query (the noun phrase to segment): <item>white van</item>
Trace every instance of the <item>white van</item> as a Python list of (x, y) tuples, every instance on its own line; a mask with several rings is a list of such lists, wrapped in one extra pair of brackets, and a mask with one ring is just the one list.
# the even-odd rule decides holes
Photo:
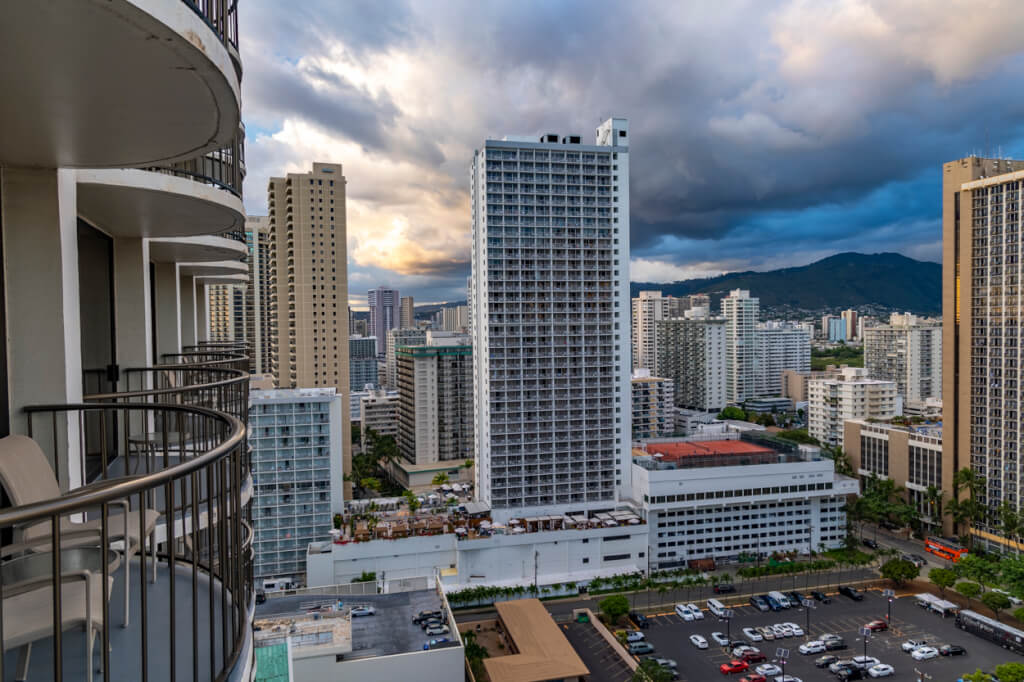
[(721, 602), (716, 599), (707, 599), (707, 606), (708, 610), (716, 616), (716, 617), (722, 618), (725, 612), (725, 607)]
[(297, 586), (293, 580), (286, 578), (281, 579), (274, 579), (264, 580), (263, 585), (263, 591), (266, 593), (277, 592), (295, 589)]
[(783, 608), (790, 608), (791, 605), (789, 599), (785, 595), (778, 591), (772, 591), (768, 593), (768, 596), (775, 600)]

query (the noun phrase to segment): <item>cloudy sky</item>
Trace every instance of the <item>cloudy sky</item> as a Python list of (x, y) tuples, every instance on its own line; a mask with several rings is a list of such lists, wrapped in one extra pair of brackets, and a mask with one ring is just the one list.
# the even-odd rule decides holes
[(592, 137), (597, 123), (613, 115), (631, 119), (632, 280), (667, 281), (728, 271), (796, 266), (839, 251), (895, 251), (926, 260), (940, 260), (939, 164), (975, 152), (1024, 157), (1024, 37), (1024, 15), (1017, 0), (692, 0), (688, 2), (491, 0), (401, 2), (385, 0), (245, 0), (241, 10), (247, 155), (246, 204), (250, 214), (265, 213), (267, 177), (308, 169), (313, 160), (342, 162), (347, 180), (350, 301), (364, 303), (367, 288), (388, 283), (424, 302), (464, 299), (469, 256), (468, 166), (474, 149), (487, 137), (555, 131)]

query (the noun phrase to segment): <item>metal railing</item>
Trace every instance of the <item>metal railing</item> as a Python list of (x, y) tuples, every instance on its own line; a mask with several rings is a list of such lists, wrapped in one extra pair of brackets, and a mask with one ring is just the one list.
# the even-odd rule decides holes
[(194, 406), (224, 411), (247, 424), (248, 410), (249, 375), (247, 371), (231, 368), (194, 363), (181, 363), (145, 368), (130, 368), (121, 370), (116, 380), (112, 381), (105, 369), (88, 370), (84, 373), (83, 390), (85, 403), (112, 402), (155, 403)]
[(249, 358), (247, 354), (230, 350), (219, 351), (215, 350), (196, 350), (174, 354), (162, 354), (161, 359), (161, 364), (156, 367), (161, 369), (186, 364), (196, 367), (234, 369), (248, 372)]
[(242, 185), (244, 178), (244, 132), (240, 129), (230, 145), (221, 149), (209, 152), (197, 157), (176, 162), (163, 166), (155, 166), (144, 169), (186, 178), (200, 183), (210, 185), (228, 192), (237, 197), (241, 197)]
[[(91, 680), (97, 666), (104, 679), (224, 680), (232, 672), (249, 638), (248, 612), (253, 591), (251, 531), (248, 495), (251, 491), (243, 423), (235, 417), (210, 409), (181, 405), (94, 403), (96, 404), (27, 406), (29, 436), (42, 453), (20, 441), (16, 463), (49, 459), (60, 482), (61, 494), (0, 509), (0, 532), (3, 538), (0, 591), (0, 680), (15, 679)], [(84, 471), (99, 471), (89, 484), (77, 488), (66, 482), (81, 478)], [(12, 676), (13, 658), (17, 651), (19, 672)]]
[(237, 0), (183, 0), (181, 1), (199, 15), (204, 21), (218, 36), (225, 45), (233, 47), (237, 50), (238, 46), (238, 27)]

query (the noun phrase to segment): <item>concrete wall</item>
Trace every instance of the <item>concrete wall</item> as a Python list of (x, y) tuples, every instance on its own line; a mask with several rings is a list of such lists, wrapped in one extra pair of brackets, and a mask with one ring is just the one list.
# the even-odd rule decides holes
[(307, 586), (312, 587), (347, 583), (365, 571), (376, 572), (377, 576), (388, 579), (429, 575), (434, 575), (436, 570), (452, 568), (457, 565), (455, 534), (419, 536), (396, 540), (375, 540), (367, 542), (344, 544), (332, 544), (329, 552), (319, 554), (307, 553)]
[(464, 678), (464, 649), (460, 646), (443, 649), (437, 649), (386, 656), (351, 660), (347, 657), (339, 662), (334, 655), (293, 659), (293, 673), (292, 682), (322, 682), (330, 680), (358, 680), (362, 682), (390, 682), (408, 680), (419, 682), (448, 682), (459, 681)]

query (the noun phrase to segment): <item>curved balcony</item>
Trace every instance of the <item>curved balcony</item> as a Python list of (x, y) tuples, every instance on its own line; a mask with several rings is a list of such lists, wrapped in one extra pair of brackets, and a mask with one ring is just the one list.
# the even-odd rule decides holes
[(192, 237), (182, 237), (162, 239), (150, 239), (149, 244), (150, 261), (161, 263), (201, 263), (222, 261), (243, 262), (247, 259), (246, 245), (226, 233), (221, 235), (203, 235)]
[[(30, 437), (15, 436), (0, 440), (0, 467), (15, 506), (0, 510), (0, 531), (13, 541), (3, 547), (3, 588), (0, 592), (0, 614), (3, 624), (0, 669), (3, 679), (60, 680), (223, 680), (251, 664), (252, 536), (247, 494), (252, 492), (243, 423), (219, 411), (180, 405), (90, 404), (28, 407)], [(9, 485), (19, 477), (52, 478), (56, 472), (52, 493), (32, 500), (25, 487)], [(68, 490), (66, 464), (80, 457), (90, 474), (85, 485)]]
[(46, 2), (0, 2), (0, 62), (11, 67), (0, 70), (0, 92), (5, 93), (0, 109), (0, 163), (18, 166), (101, 168), (154, 165), (195, 157), (230, 145), (240, 121), (240, 62), (238, 58), (236, 0), (50, 0)]

